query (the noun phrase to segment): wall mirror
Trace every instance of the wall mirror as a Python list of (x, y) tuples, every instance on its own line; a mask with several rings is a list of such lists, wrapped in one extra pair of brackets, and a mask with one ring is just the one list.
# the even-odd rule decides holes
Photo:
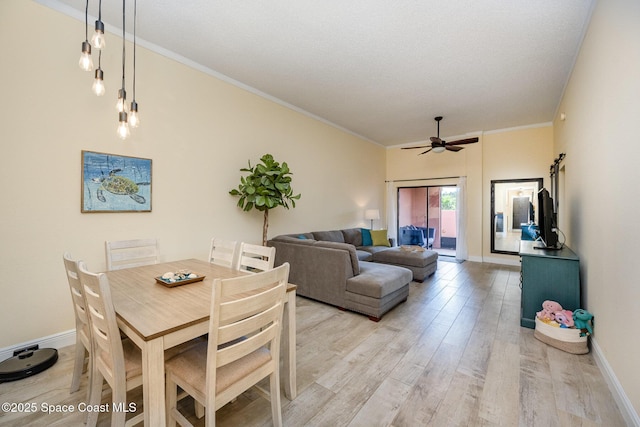
[(536, 214), (538, 210), (537, 194), (543, 185), (543, 178), (530, 178), (532, 179), (491, 180), (491, 252), (516, 255), (519, 253), (519, 246), (523, 228), (536, 221)]

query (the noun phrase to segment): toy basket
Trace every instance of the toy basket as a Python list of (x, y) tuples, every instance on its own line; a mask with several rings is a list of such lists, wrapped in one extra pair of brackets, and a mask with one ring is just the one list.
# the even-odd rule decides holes
[(543, 342), (554, 347), (569, 353), (576, 354), (585, 354), (589, 352), (587, 341), (587, 336), (580, 336), (582, 329), (554, 327), (540, 320), (536, 317), (535, 320), (535, 326), (534, 337)]

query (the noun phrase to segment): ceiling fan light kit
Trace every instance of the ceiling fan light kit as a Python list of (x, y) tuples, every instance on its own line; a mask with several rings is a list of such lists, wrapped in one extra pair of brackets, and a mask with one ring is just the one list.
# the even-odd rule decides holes
[(445, 151), (450, 151), (457, 152), (463, 149), (463, 147), (459, 147), (459, 145), (464, 145), (469, 144), (476, 143), (480, 140), (476, 137), (470, 138), (448, 142), (440, 139), (440, 127), (439, 129), (440, 121), (444, 118), (441, 116), (437, 116), (433, 119), (437, 122), (437, 137), (430, 137), (431, 145), (429, 146), (403, 147), (402, 149), (420, 149), (430, 147), (425, 151), (418, 154), (420, 155), (425, 154), (431, 151), (435, 153), (441, 153)]

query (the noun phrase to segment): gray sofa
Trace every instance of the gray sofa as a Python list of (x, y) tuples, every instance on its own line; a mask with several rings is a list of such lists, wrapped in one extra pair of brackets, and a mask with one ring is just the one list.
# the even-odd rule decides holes
[(375, 254), (387, 250), (395, 250), (399, 249), (385, 246), (362, 246), (361, 228), (349, 229), (284, 235), (278, 236), (268, 241), (268, 245), (276, 248), (275, 266), (282, 265), (285, 261), (290, 263), (289, 281), (297, 286), (297, 294), (306, 297), (333, 305), (340, 308), (365, 314), (377, 322), (383, 314), (408, 298), (409, 284), (413, 278), (413, 271), (400, 265), (391, 265), (375, 262)]

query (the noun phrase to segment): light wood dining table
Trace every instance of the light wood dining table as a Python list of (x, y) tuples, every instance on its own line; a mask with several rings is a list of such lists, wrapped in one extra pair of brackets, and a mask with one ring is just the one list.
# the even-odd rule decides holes
[[(110, 285), (115, 310), (119, 327), (142, 351), (144, 422), (146, 426), (166, 426), (165, 401), (165, 374), (164, 370), (165, 350), (208, 333), (212, 286), (213, 280), (237, 277), (248, 273), (194, 259), (183, 260), (106, 272)], [(296, 397), (296, 354), (295, 285), (289, 285), (287, 290), (286, 305), (284, 312), (282, 333), (284, 369), (282, 373), (286, 397), (292, 400)], [(188, 270), (200, 276), (205, 276), (205, 280), (168, 288), (154, 280), (167, 272), (176, 272), (182, 270)]]

